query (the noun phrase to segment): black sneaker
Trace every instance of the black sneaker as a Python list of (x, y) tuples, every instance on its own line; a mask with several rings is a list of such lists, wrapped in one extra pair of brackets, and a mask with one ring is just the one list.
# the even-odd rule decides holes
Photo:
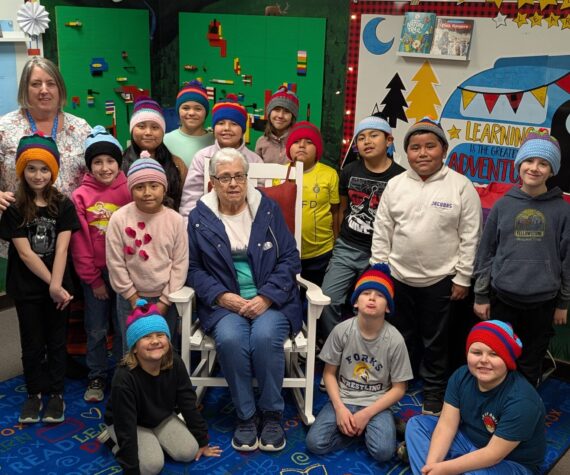
[(43, 407), (41, 398), (41, 394), (29, 394), (27, 398), (22, 407), (20, 415), (18, 419), (19, 422), (25, 424), (31, 424), (36, 423), (40, 421), (40, 413)]
[(265, 411), (263, 414), (260, 439), (259, 440), (259, 448), (264, 451), (278, 451), (283, 449), (286, 444), (286, 440), (284, 431), (281, 425), (281, 420), (282, 416), (281, 412), (275, 411)]
[(397, 447), (396, 454), (399, 459), (405, 464), (409, 465), (409, 458), (407, 450), (406, 442), (404, 441), (400, 443), (399, 443)]
[(104, 397), (105, 384), (105, 380), (102, 378), (95, 378), (91, 380), (90, 379), (87, 389), (84, 394), (84, 400), (88, 402), (94, 402), (94, 403), (103, 401)]
[(64, 421), (65, 417), (64, 413), (65, 407), (62, 394), (54, 394), (56, 393), (50, 395), (50, 398), (47, 404), (42, 420), (45, 423), (60, 423)]
[(427, 415), (440, 416), (443, 406), (443, 401), (438, 398), (427, 396), (422, 405), (422, 414)]
[(257, 415), (255, 415), (246, 420), (239, 419), (231, 443), (233, 448), (239, 451), (252, 451), (257, 449), (259, 444), (258, 437), (258, 422)]

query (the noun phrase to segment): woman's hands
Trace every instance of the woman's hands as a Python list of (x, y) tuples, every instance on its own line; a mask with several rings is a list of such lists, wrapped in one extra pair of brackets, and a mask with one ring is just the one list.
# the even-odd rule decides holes
[(260, 295), (248, 300), (235, 293), (225, 292), (218, 297), (217, 301), (218, 305), (247, 318), (254, 319), (266, 311), (270, 307), (272, 303), (270, 299), (264, 296)]

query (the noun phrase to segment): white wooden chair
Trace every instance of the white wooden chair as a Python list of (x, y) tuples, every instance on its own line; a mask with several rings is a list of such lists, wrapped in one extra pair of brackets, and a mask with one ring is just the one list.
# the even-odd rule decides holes
[[(305, 288), (308, 302), (307, 317), (302, 329), (294, 338), (288, 338), (285, 343), (286, 366), (283, 387), (292, 389), (301, 420), (308, 425), (314, 423), (313, 408), (313, 398), (316, 332), (317, 321), (324, 307), (330, 303), (330, 298), (324, 295), (318, 286), (303, 279), (298, 274), (297, 279), (299, 286)], [(208, 387), (228, 386), (225, 378), (215, 376), (216, 349), (214, 340), (203, 331), (198, 320), (191, 322), (194, 299), (194, 290), (188, 287), (170, 295), (170, 300), (176, 304), (182, 319), (182, 335), (181, 350), (182, 358), (190, 374), (192, 383), (196, 386), (198, 401), (201, 401)], [(266, 187), (272, 186), (275, 180), (285, 180), (287, 168), (282, 165), (252, 163), (249, 168), (248, 179), (256, 185), (263, 181)], [(301, 162), (291, 169), (289, 178), (297, 183), (297, 194), (295, 202), (295, 237), (299, 251), (301, 242), (302, 189), (303, 168)], [(191, 351), (200, 352), (200, 360), (196, 367), (192, 370), (190, 354)], [(209, 174), (209, 160), (204, 164), (205, 176), (205, 194), (208, 190)]]

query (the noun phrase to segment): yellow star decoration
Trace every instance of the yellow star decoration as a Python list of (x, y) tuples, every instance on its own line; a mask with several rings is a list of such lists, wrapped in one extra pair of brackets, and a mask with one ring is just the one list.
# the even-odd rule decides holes
[(528, 23), (527, 18), (527, 14), (523, 14), (519, 12), (518, 11), (517, 16), (513, 21), (514, 22), (518, 25), (518, 28), (520, 28), (524, 25)]
[(533, 5), (534, 1), (535, 0), (518, 0), (518, 9), (522, 8), (524, 5), (528, 4)]
[(460, 139), (460, 135), (459, 134), (461, 130), (461, 129), (455, 127), (455, 125), (453, 125), (452, 128), (451, 128), (447, 130), (450, 139)]
[(549, 28), (558, 26), (558, 24), (560, 17), (559, 15), (556, 15), (552, 12), (548, 18), (546, 20)]
[(496, 7), (500, 9), (501, 5), (503, 1), (504, 0), (487, 0), (488, 3), (495, 3)]
[(551, 5), (555, 5), (557, 4), (557, 0), (540, 0), (540, 9), (541, 11), (545, 9), (547, 6)]
[(570, 8), (570, 0), (563, 0), (563, 1), (560, 7), (561, 10), (564, 9)]
[(561, 28), (562, 30), (566, 29), (570, 29), (570, 15), (566, 15), (562, 20), (561, 18)]
[(534, 14), (530, 19), (531, 23), (531, 27), (540, 26), (541, 26), (542, 21), (543, 19), (543, 15), (540, 15), (537, 10)]

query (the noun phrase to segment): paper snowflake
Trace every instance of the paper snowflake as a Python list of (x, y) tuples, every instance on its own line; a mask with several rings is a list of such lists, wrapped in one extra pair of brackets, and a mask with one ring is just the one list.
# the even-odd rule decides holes
[(27, 2), (17, 11), (17, 21), (22, 31), (31, 36), (36, 36), (45, 32), (49, 25), (50, 20), (49, 15), (44, 6), (41, 5), (36, 2)]

